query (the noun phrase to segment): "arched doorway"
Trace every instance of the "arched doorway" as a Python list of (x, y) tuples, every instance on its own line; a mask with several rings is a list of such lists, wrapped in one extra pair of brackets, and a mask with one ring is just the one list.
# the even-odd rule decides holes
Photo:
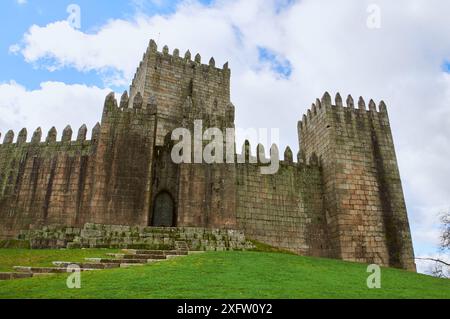
[(155, 198), (153, 213), (152, 222), (151, 226), (158, 227), (175, 227), (175, 217), (174, 211), (175, 207), (174, 202), (170, 194), (164, 191), (159, 193)]

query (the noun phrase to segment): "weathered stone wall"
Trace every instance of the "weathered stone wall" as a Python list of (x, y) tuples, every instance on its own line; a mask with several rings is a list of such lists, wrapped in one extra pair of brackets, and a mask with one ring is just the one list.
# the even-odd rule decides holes
[(179, 184), (180, 190), (178, 196), (179, 200), (178, 215), (178, 220), (180, 225), (191, 226), (232, 228), (236, 228), (236, 193), (235, 164), (182, 164), (180, 167)]
[(26, 143), (26, 131), (23, 129), (14, 143), (13, 138), (13, 133), (9, 132), (0, 146), (0, 232), (4, 238), (15, 235), (20, 229), (27, 229), (31, 226), (37, 227), (51, 223), (58, 223), (72, 225), (78, 225), (83, 222), (84, 214), (88, 208), (88, 198), (93, 184), (92, 175), (94, 162), (93, 158), (97, 147), (98, 131), (94, 129), (91, 141), (86, 141), (86, 127), (82, 126), (80, 130), (76, 141), (71, 141), (72, 131), (68, 126), (63, 134), (62, 141), (56, 142), (56, 131), (52, 128), (45, 142), (41, 142), (41, 129), (36, 130), (30, 143)]
[(409, 269), (414, 269), (414, 258), (407, 216), (387, 112), (384, 103), (380, 103), (380, 111), (376, 110), (375, 102), (371, 101), (367, 111), (364, 101), (360, 99), (356, 110), (351, 96), (347, 101), (347, 107), (343, 107), (341, 96), (336, 96), (336, 105), (331, 105), (331, 98), (327, 92), (321, 101), (317, 101), (299, 123), (300, 148), (307, 158), (318, 157), (323, 168), (323, 179), (328, 230), (334, 257), (361, 262), (370, 262)]
[(244, 234), (241, 230), (186, 227), (171, 227), (167, 228), (107, 225), (87, 223), (82, 228), (53, 225), (46, 226), (41, 229), (28, 231), (22, 231), (19, 236), (19, 240), (29, 241), (31, 248), (117, 248), (140, 249), (158, 249), (171, 250), (176, 248), (176, 243), (179, 241), (185, 242), (190, 250), (211, 250), (215, 251), (232, 250), (243, 250), (253, 248), (253, 244), (247, 240)]
[(329, 254), (324, 211), (322, 205), (322, 188), (321, 173), (318, 165), (309, 165), (285, 161), (281, 163), (279, 173), (272, 175), (261, 175), (260, 170), (260, 165), (254, 164), (237, 164), (236, 183), (237, 194), (236, 207), (238, 225), (245, 233), (249, 237), (270, 245), (290, 250), (300, 254), (319, 256), (328, 256)]
[(2, 237), (13, 237), (21, 230), (39, 227), (50, 224), (77, 226), (90, 222), (123, 225), (148, 225), (152, 194), (151, 189), (155, 126), (154, 106), (150, 105), (142, 106), (142, 100), (135, 98), (132, 108), (128, 108), (128, 97), (123, 95), (120, 107), (111, 93), (106, 99), (101, 125), (94, 127), (91, 141), (86, 141), (86, 126), (81, 127), (76, 141), (71, 140), (72, 133), (70, 127), (65, 130), (61, 141), (56, 142), (56, 132), (53, 128), (44, 142), (40, 141), (42, 133), (39, 128), (33, 135), (31, 142), (26, 143), (26, 131), (22, 130), (14, 144), (12, 131), (8, 133), (0, 147), (0, 232)]
[(93, 191), (93, 196), (90, 206), (90, 221), (97, 223), (125, 225), (147, 225), (149, 216), (148, 212), (151, 202), (151, 187), (155, 129), (155, 106), (150, 104), (144, 105), (140, 95), (135, 97), (131, 107), (128, 107), (128, 96), (123, 94), (119, 107), (112, 94), (106, 98), (102, 119), (101, 128), (95, 160), (96, 164), (94, 174), (95, 185)]

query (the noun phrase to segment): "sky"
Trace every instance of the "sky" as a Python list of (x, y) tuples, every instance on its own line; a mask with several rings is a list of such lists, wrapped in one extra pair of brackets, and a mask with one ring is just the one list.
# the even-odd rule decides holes
[[(448, 21), (450, 2), (443, 0), (340, 0), (186, 0), (172, 1), (156, 0), (108, 1), (70, 0), (4, 0), (0, 13), (0, 134), (12, 128), (17, 132), (24, 126), (30, 132), (39, 126), (45, 131), (55, 125), (59, 132), (69, 123), (75, 130), (85, 122), (90, 129), (99, 121), (105, 96), (112, 91), (120, 94), (128, 87), (150, 39), (155, 39), (160, 49), (167, 44), (171, 51), (178, 47), (183, 54), (188, 49), (195, 55), (198, 51), (206, 62), (212, 55), (219, 66), (228, 61), (232, 72), (232, 101), (236, 108), (236, 126), (243, 128), (280, 128), (280, 150), (289, 145), (296, 154), (298, 149), (297, 122), (315, 100), (326, 91), (333, 95), (339, 91), (344, 98), (349, 94), (378, 102), (384, 99), (388, 108), (411, 227), (415, 252), (420, 257), (439, 256), (439, 214), (450, 209), (450, 25)], [(67, 8), (74, 3), (80, 9), (79, 20), (71, 18)], [(426, 265), (420, 263), (419, 270), (424, 271)]]

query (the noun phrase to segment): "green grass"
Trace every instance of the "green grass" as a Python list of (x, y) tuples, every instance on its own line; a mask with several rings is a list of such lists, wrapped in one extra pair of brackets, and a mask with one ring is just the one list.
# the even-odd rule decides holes
[[(441, 279), (394, 269), (382, 268), (382, 289), (368, 289), (366, 285), (367, 274), (365, 265), (334, 260), (297, 256), (289, 254), (261, 252), (210, 252), (128, 269), (116, 269), (85, 273), (81, 275), (81, 289), (74, 290), (66, 288), (66, 274), (45, 278), (35, 278), (0, 282), (0, 298), (221, 298), (398, 298), (450, 298), (450, 280)], [(73, 254), (80, 257), (93, 251), (29, 251), (30, 255), (38, 254), (40, 257), (36, 259), (45, 264), (51, 259), (61, 260), (69, 256), (60, 254)], [(0, 250), (0, 263), (3, 264), (5, 255), (14, 260), (13, 255), (24, 251), (12, 250)], [(53, 254), (53, 258), (43, 256), (47, 253)]]
[(282, 253), (288, 254), (295, 255), (295, 253), (281, 248), (274, 247), (270, 245), (253, 240), (249, 240), (254, 246), (254, 248), (249, 251), (262, 252)]
[(107, 249), (72, 249), (74, 250), (67, 249), (55, 250), (45, 249), (41, 250), (19, 249), (0, 249), (0, 272), (10, 272), (14, 271), (12, 267), (15, 266), (29, 266), (44, 267), (53, 266), (51, 261), (67, 261), (80, 262), (84, 261), (84, 258), (96, 257), (100, 257), (107, 253), (113, 252), (117, 252), (117, 250)]

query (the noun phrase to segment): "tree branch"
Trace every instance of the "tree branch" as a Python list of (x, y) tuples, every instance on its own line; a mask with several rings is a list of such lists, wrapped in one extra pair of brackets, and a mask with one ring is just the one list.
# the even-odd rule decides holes
[(447, 263), (441, 260), (432, 258), (414, 258), (417, 260), (425, 260), (437, 262), (443, 264), (447, 266), (450, 266), (450, 263)]

